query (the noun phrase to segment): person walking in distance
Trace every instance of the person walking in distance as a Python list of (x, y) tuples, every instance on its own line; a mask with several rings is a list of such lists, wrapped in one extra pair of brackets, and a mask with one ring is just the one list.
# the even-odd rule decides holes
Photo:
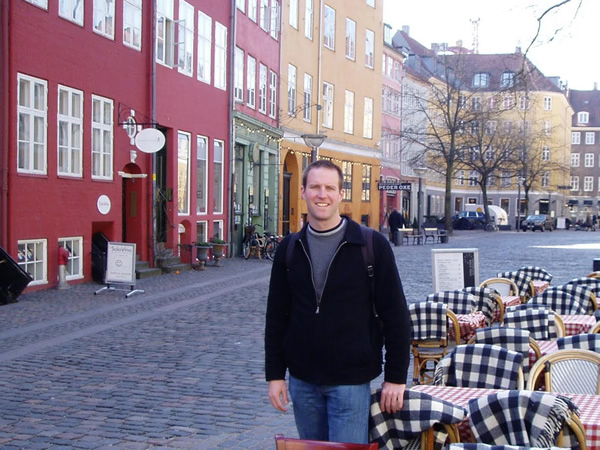
[[(393, 253), (385, 237), (376, 231), (372, 233), (373, 277), (369, 277), (362, 248), (366, 243), (365, 234), (358, 223), (339, 213), (339, 205), (343, 197), (341, 169), (330, 161), (318, 160), (305, 169), (300, 193), (307, 206), (307, 222), (299, 232), (288, 236), (279, 245), (272, 268), (267, 305), (265, 335), (265, 368), (269, 399), (275, 409), (285, 412), (291, 396), (297, 429), (301, 439), (358, 443), (367, 443), (370, 402), (370, 382), (381, 373), (383, 362), (383, 343), (385, 339), (385, 363), (380, 408), (390, 414), (402, 408), (410, 355), (410, 327), (408, 310)], [(285, 378), (289, 370), (289, 396)]]
[(399, 229), (404, 226), (404, 219), (402, 215), (394, 208), (390, 214), (388, 220), (390, 230), (391, 240), (395, 246), (399, 246)]

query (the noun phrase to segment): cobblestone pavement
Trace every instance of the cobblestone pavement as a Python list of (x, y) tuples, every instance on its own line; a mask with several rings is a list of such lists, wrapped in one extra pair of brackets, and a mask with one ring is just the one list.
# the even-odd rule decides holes
[[(125, 298), (122, 291), (109, 291), (93, 295), (100, 286), (94, 283), (76, 285), (68, 290), (50, 290), (22, 295), (17, 303), (0, 306), (0, 449), (120, 448), (126, 449), (171, 448), (209, 449), (216, 448), (274, 448), (274, 433), (296, 436), (292, 413), (282, 414), (270, 408), (263, 373), (263, 335), (265, 306), (271, 262), (230, 257), (222, 266), (140, 280), (137, 285), (146, 292)], [(542, 265), (554, 275), (555, 284), (591, 272), (594, 258), (600, 258), (600, 235), (592, 232), (556, 231), (552, 233), (480, 232), (456, 232), (447, 244), (394, 247), (407, 298), (410, 302), (423, 300), (431, 291), (431, 249), (436, 248), (475, 248), (479, 250), (480, 280), (494, 276), (497, 272), (531, 264)]]

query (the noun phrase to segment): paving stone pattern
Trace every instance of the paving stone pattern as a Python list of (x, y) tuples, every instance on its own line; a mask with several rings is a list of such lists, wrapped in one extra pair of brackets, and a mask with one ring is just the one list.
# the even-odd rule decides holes
[[(167, 448), (211, 449), (224, 448), (274, 448), (274, 433), (297, 436), (291, 410), (286, 414), (275, 411), (268, 402), (263, 371), (263, 344), (264, 316), (271, 262), (230, 257), (219, 267), (138, 280), (138, 286), (147, 292), (126, 298), (121, 290), (93, 294), (100, 286), (94, 283), (75, 285), (69, 290), (50, 290), (22, 295), (17, 303), (0, 306), (0, 449), (90, 449), (119, 448), (128, 449)], [(534, 233), (464, 231), (452, 235), (449, 244), (393, 247), (408, 301), (422, 301), (431, 291), (431, 248), (479, 248), (480, 280), (494, 276), (497, 272), (531, 264), (542, 265), (554, 275), (556, 284), (591, 272), (593, 258), (600, 258), (600, 233), (564, 231)], [(546, 248), (537, 246), (555, 245), (572, 246), (576, 244), (595, 248)]]

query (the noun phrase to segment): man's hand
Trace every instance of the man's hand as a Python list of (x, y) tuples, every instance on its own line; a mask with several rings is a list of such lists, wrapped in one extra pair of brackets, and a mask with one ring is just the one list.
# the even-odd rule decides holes
[(285, 380), (273, 380), (269, 382), (269, 386), (268, 390), (270, 402), (274, 408), (283, 412), (287, 412), (286, 405), (289, 403), (287, 389), (286, 385)]
[(400, 410), (403, 406), (403, 399), (404, 393), (406, 386), (405, 384), (398, 384), (387, 382), (383, 382), (382, 385), (380, 404), (381, 410), (387, 413), (395, 413)]

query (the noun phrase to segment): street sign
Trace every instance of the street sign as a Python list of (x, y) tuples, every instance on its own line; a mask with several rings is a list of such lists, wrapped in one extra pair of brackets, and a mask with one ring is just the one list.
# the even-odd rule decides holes
[(384, 181), (378, 183), (378, 190), (399, 191), (410, 191), (411, 189), (411, 183), (388, 182)]

